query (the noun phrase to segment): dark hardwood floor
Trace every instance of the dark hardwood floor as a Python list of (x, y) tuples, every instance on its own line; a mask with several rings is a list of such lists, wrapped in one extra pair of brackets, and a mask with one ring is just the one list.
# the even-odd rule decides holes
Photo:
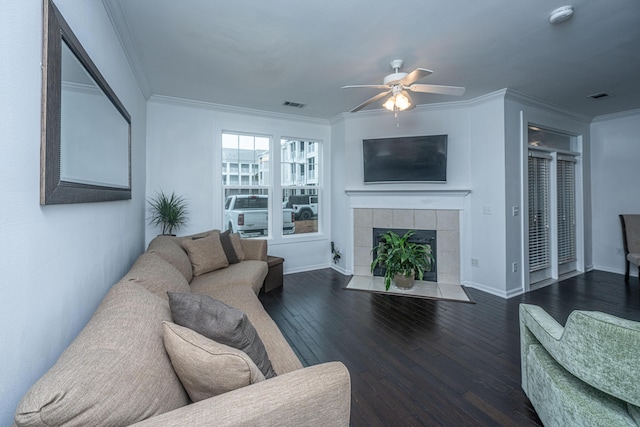
[(624, 318), (640, 321), (640, 293), (637, 277), (626, 286), (622, 275), (593, 271), (508, 300), (469, 288), (469, 293), (477, 304), (471, 304), (389, 296), (343, 290), (350, 278), (330, 269), (285, 275), (283, 288), (260, 295), (260, 299), (304, 364), (311, 365), (334, 360), (342, 361), (350, 371), (352, 386), (351, 425), (358, 426), (535, 426), (542, 425), (520, 386), (520, 362), (518, 308), (520, 302), (540, 305), (563, 325), (572, 309), (604, 311)]

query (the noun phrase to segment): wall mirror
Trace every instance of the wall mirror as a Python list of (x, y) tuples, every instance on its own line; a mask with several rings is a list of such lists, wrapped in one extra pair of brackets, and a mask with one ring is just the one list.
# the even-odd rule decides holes
[(44, 0), (43, 85), (42, 113), (41, 182), (41, 204), (82, 203), (131, 199), (131, 117), (107, 83), (51, 0)]

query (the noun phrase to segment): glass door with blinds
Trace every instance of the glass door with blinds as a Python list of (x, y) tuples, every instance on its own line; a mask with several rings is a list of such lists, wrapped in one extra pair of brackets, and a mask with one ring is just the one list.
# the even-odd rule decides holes
[(575, 172), (576, 157), (558, 154), (556, 155), (557, 185), (557, 229), (558, 275), (565, 274), (576, 270), (576, 216), (575, 193), (576, 183), (575, 176)]
[(575, 271), (577, 266), (576, 223), (576, 165), (579, 154), (571, 151), (571, 136), (529, 125), (528, 168), (528, 215), (529, 281), (530, 285), (545, 281)]
[(551, 262), (550, 233), (550, 190), (550, 169), (552, 157), (546, 153), (530, 151), (528, 158), (528, 195), (529, 203), (528, 208), (529, 234), (529, 263), (530, 283), (536, 283), (552, 277)]

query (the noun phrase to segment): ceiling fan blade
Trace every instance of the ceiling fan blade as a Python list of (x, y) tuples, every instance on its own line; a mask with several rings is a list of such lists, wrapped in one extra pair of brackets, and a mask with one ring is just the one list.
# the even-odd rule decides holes
[(358, 106), (351, 110), (352, 113), (355, 112), (359, 111), (374, 102), (385, 97), (386, 96), (392, 91), (390, 89), (389, 91), (383, 92), (371, 98)]
[(465, 92), (466, 89), (464, 87), (450, 86), (437, 85), (421, 84), (414, 84), (405, 88), (415, 92), (430, 93), (447, 95), (458, 96), (462, 96)]
[(400, 80), (400, 84), (404, 86), (409, 86), (415, 82), (433, 73), (432, 71), (427, 69), (418, 68), (413, 71), (405, 76), (404, 78)]
[(345, 86), (341, 87), (341, 89), (350, 88), (366, 88), (385, 89), (389, 89), (389, 86), (387, 85), (347, 85), (349, 86)]

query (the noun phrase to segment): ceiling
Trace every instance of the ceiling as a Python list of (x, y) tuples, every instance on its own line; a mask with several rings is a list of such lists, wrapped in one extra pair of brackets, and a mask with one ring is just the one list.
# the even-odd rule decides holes
[[(322, 1), (279, 0), (259, 1), (155, 0), (103, 0), (146, 96), (159, 95), (316, 118), (330, 119), (348, 111), (379, 92), (375, 89), (339, 89), (344, 85), (381, 84), (384, 76), (392, 72), (388, 62), (394, 59), (404, 59), (403, 71), (409, 72), (418, 67), (435, 71), (419, 83), (466, 86), (466, 94), (462, 97), (415, 93), (411, 94), (418, 105), (471, 99), (506, 88), (546, 101), (574, 113), (595, 116), (640, 108), (640, 2), (636, 0), (576, 0), (572, 2), (575, 12), (572, 19), (559, 25), (549, 24), (550, 11), (567, 4), (560, 0), (515, 1), (511, 0), (391, 0), (332, 0)], [(607, 91), (611, 96), (593, 100), (588, 95)], [(284, 101), (305, 104), (305, 108), (285, 107)], [(382, 108), (377, 102), (367, 108)]]

